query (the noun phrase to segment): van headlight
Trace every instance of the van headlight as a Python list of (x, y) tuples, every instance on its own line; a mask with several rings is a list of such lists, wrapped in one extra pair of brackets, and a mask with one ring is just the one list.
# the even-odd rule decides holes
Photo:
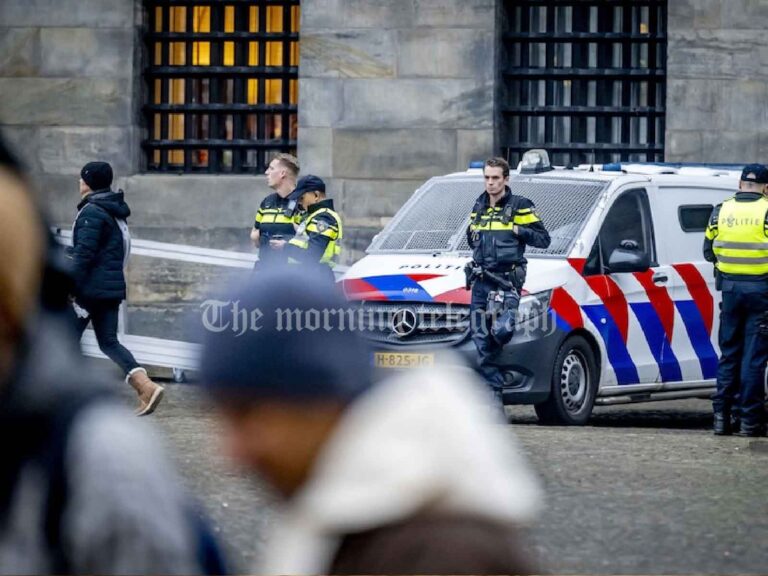
[(552, 293), (551, 289), (527, 295), (521, 298), (518, 309), (516, 319), (517, 324), (525, 323), (546, 313), (549, 308)]

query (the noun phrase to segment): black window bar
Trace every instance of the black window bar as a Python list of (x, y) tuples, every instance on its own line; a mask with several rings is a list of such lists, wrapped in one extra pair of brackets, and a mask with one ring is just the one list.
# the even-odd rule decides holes
[(502, 149), (511, 163), (516, 164), (527, 149), (545, 147), (556, 165), (628, 161), (664, 161), (666, 76), (667, 0), (505, 0), (500, 103)]
[(142, 143), (148, 172), (256, 173), (264, 171), (272, 155), (281, 152), (296, 153), (300, 1), (296, 0), (144, 0), (145, 15), (144, 42), (144, 117), (146, 136)]

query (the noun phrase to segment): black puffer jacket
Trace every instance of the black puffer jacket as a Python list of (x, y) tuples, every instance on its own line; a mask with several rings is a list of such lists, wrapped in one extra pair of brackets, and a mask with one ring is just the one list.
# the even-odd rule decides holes
[(75, 284), (75, 296), (83, 301), (92, 300), (123, 300), (126, 296), (126, 285), (124, 273), (124, 262), (125, 252), (123, 235), (115, 219), (125, 220), (132, 212), (124, 200), (123, 191), (115, 192), (108, 189), (93, 192), (84, 198), (77, 207), (79, 211), (73, 230), (73, 245), (71, 253), (73, 260), (73, 272)]

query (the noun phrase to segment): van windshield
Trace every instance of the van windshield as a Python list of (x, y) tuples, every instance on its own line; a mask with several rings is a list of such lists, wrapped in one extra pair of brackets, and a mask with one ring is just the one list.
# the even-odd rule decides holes
[[(368, 253), (409, 252), (440, 252), (469, 251), (465, 232), (474, 202), (484, 189), (482, 176), (469, 176), (465, 178), (434, 178), (421, 187), (398, 212), (393, 219), (374, 240), (368, 249)], [(605, 181), (558, 178), (512, 174), (509, 184), (513, 194), (524, 196), (532, 200), (552, 239), (550, 247), (546, 249), (527, 247), (526, 254), (537, 254), (566, 257), (601, 194), (609, 184)]]

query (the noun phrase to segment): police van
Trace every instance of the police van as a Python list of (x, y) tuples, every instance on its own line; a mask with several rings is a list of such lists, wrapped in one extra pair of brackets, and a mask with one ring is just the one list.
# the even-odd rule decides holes
[[(719, 354), (717, 337), (720, 294), (716, 291), (712, 265), (702, 258), (704, 231), (714, 206), (732, 196), (738, 188), (740, 167), (722, 165), (620, 164), (552, 170), (544, 152), (539, 163), (513, 172), (508, 183), (512, 193), (530, 198), (553, 239), (548, 249), (527, 248), (528, 267), (514, 337), (497, 358), (507, 384), (503, 392), (504, 404), (533, 404), (541, 422), (584, 425), (595, 404), (601, 405), (710, 396), (714, 390)], [(429, 365), (444, 348), (453, 348), (474, 364), (478, 355), (470, 337), (470, 292), (466, 288), (463, 268), (471, 256), (465, 232), (474, 201), (485, 190), (481, 164), (463, 172), (432, 178), (420, 187), (372, 242), (366, 256), (349, 268), (341, 281), (348, 299), (357, 304), (362, 326), (374, 347), (374, 364), (381, 369)]]

